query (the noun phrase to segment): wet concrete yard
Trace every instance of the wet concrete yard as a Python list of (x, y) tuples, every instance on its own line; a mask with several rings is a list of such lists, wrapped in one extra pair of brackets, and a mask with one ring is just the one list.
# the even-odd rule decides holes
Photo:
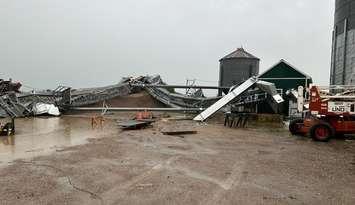
[[(38, 156), (52, 153), (60, 150), (66, 147), (82, 144), (87, 142), (87, 139), (92, 138), (100, 137), (103, 132), (110, 133), (110, 131), (116, 131), (98, 127), (95, 129), (92, 128), (90, 119), (88, 117), (84, 118), (78, 117), (65, 117), (35, 118), (24, 118), (16, 119), (16, 135), (7, 137), (5, 136), (0, 137), (0, 167), (14, 160), (22, 158), (32, 158)], [(111, 121), (107, 121), (105, 127), (110, 126)], [(1, 121), (6, 122), (6, 119)]]
[[(2, 158), (7, 161), (5, 156), (18, 159), (0, 168), (0, 204), (159, 204), (298, 204), (355, 204), (355, 140), (333, 140), (328, 143), (318, 143), (306, 138), (291, 136), (286, 129), (267, 127), (251, 127), (247, 129), (231, 129), (215, 123), (200, 124), (190, 121), (158, 121), (150, 129), (121, 132), (110, 119), (103, 129), (92, 129), (89, 117), (64, 117), (49, 119), (25, 119), (17, 123), (18, 133), (15, 137), (15, 146), (1, 145)], [(196, 135), (187, 135), (180, 137), (163, 135), (159, 130), (168, 127), (189, 127), (198, 131)]]

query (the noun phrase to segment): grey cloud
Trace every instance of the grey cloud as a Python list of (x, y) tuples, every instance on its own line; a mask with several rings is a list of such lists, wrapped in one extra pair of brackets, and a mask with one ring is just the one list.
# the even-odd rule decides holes
[(218, 59), (242, 45), (249, 51), (262, 59), (261, 72), (282, 58), (287, 60), (312, 76), (317, 84), (328, 84), (329, 78), (331, 43), (331, 36), (333, 20), (334, 1), (315, 0), (311, 1), (277, 0), (273, 1), (257, 0), (242, 1), (238, 0), (147, 0), (136, 1), (110, 0), (25, 0), (1, 0), (0, 8), (0, 77), (11, 77), (35, 88), (53, 88), (60, 84), (82, 87), (103, 85), (117, 82), (122, 76), (133, 75), (159, 74), (170, 83), (184, 83), (186, 77), (218, 82)]

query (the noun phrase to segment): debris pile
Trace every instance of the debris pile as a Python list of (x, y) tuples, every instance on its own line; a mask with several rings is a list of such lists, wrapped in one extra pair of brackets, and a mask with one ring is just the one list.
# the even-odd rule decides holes
[(21, 102), (21, 99), (13, 92), (11, 92), (4, 95), (0, 96), (0, 117), (7, 117), (16, 118), (20, 117), (33, 116), (42, 115), (46, 114), (54, 116), (58, 116), (60, 115), (59, 108), (53, 104), (51, 103), (46, 103), (40, 100), (40, 98), (32, 97), (34, 98), (27, 98), (26, 102)]
[[(106, 101), (138, 93), (145, 91), (154, 99), (170, 109), (175, 109), (185, 111), (189, 109), (192, 111), (201, 111), (209, 107), (222, 98), (220, 97), (205, 97), (201, 89), (189, 89), (195, 91), (184, 94), (175, 92), (174, 87), (166, 84), (159, 75), (153, 76), (143, 76), (136, 78), (129, 77), (123, 78), (118, 84), (102, 87), (92, 88), (74, 89), (70, 87), (60, 86), (54, 90), (50, 90), (26, 92), (20, 92), (21, 83), (11, 83), (11, 81), (2, 81), (1, 85), (2, 91), (0, 95), (0, 117), (20, 117), (41, 115), (45, 114), (57, 116), (62, 112), (73, 109), (81, 109), (86, 106), (99, 105), (106, 105)], [(260, 80), (258, 84), (261, 91), (268, 93), (270, 96), (265, 95), (263, 99), (259, 98), (256, 101), (262, 100), (275, 97), (276, 93), (275, 89), (269, 89), (270, 85), (262, 85)], [(256, 100), (250, 100), (249, 94), (247, 98), (239, 97), (238, 104), (253, 102)]]
[(19, 89), (21, 88), (22, 84), (18, 82), (14, 83), (10, 78), (8, 81), (6, 81), (2, 79), (0, 79), (0, 97), (3, 93), (4, 94), (8, 92), (15, 92), (19, 93), (20, 92)]
[(13, 92), (11, 92), (4, 95), (0, 96), (0, 117), (20, 117), (25, 116), (30, 114), (30, 108), (29, 110), (30, 104), (27, 105), (27, 106), (19, 102), (19, 101), (15, 93)]
[(119, 96), (123, 96), (128, 95), (132, 93), (132, 89), (129, 84), (128, 82), (123, 81), (115, 85), (103, 87), (96, 88), (78, 89), (74, 89), (70, 90), (70, 97), (66, 103), (71, 107), (76, 107), (85, 106), (93, 104), (114, 98)]
[(173, 92), (163, 87), (159, 87), (159, 85), (167, 85), (162, 81), (161, 76), (157, 75), (152, 77), (148, 76), (143, 78), (138, 81), (133, 81), (135, 87), (139, 88), (140, 87), (145, 89), (149, 94), (162, 103), (169, 107), (178, 108), (204, 108), (208, 107), (217, 101), (221, 97), (204, 97), (204, 96), (201, 90), (197, 90), (195, 93), (188, 95), (184, 95), (179, 93)]
[(270, 96), (272, 104), (273, 105), (275, 106), (275, 110), (277, 110), (278, 103), (279, 104), (284, 102), (284, 101), (282, 97), (277, 92), (276, 88), (274, 84), (259, 80), (258, 78), (253, 77), (240, 84), (242, 85), (232, 87), (230, 92), (218, 101), (201, 113), (194, 118), (195, 121), (204, 121), (210, 117), (218, 111), (227, 105), (240, 98), (249, 90), (255, 88), (253, 89), (258, 89), (266, 93)]
[(10, 80), (7, 81), (0, 80), (0, 117), (4, 118), (7, 117), (16, 118), (21, 117), (42, 115), (46, 114), (56, 116), (60, 115), (59, 108), (54, 104), (58, 101), (56, 95), (56, 91), (44, 91), (37, 94), (35, 92), (27, 93), (19, 91), (22, 85), (21, 83), (14, 83)]
[(59, 110), (64, 111), (72, 108), (88, 106), (99, 103), (103, 104), (105, 101), (119, 97), (126, 96), (143, 91), (144, 90), (155, 99), (168, 107), (177, 108), (194, 108), (207, 107), (220, 98), (209, 98), (203, 97), (203, 93), (199, 89), (197, 94), (185, 95), (174, 92), (172, 92), (166, 88), (153, 87), (159, 85), (166, 85), (158, 74), (155, 76), (144, 76), (136, 78), (129, 77), (123, 78), (118, 84), (103, 87), (76, 89), (64, 86), (60, 86), (54, 90), (36, 91), (24, 93), (19, 91), (18, 89), (21, 84), (11, 84), (10, 81), (4, 81), (4, 92), (1, 93), (0, 98), (0, 117), (19, 117), (40, 115), (44, 114), (59, 115)]

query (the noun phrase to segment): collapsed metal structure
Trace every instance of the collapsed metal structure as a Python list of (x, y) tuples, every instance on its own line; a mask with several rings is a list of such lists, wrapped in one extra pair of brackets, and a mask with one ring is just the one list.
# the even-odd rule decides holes
[[(209, 89), (226, 90), (226, 87), (202, 86), (175, 86), (164, 83), (160, 76), (155, 76), (144, 76), (136, 78), (124, 78), (118, 83), (114, 85), (94, 88), (74, 89), (64, 86), (59, 86), (57, 89), (24, 93), (16, 93), (13, 91), (5, 92), (0, 95), (0, 117), (20, 117), (36, 115), (34, 108), (38, 103), (51, 104), (57, 106), (61, 111), (74, 110), (113, 110), (117, 111), (130, 110), (145, 110), (150, 108), (109, 108), (105, 107), (97, 108), (86, 108), (84, 107), (99, 103), (103, 103), (108, 100), (121, 96), (125, 96), (145, 90), (149, 94), (158, 101), (164, 104), (167, 108), (155, 108), (156, 110), (173, 111), (184, 111), (199, 112), (204, 110), (223, 98), (221, 97), (205, 97), (201, 89)], [(252, 85), (248, 86), (240, 92), (238, 96), (234, 96), (229, 102), (235, 103), (235, 105), (242, 106), (247, 104), (251, 104), (263, 101), (272, 101), (272, 97), (277, 94), (275, 86), (266, 82), (262, 83), (254, 77), (245, 82), (253, 81)], [(174, 88), (192, 88), (196, 91), (186, 95), (175, 92)], [(257, 82), (257, 86), (250, 92), (245, 92)], [(240, 90), (240, 86), (231, 89), (232, 93), (236, 90)]]
[[(141, 87), (146, 90), (149, 94), (162, 103), (169, 107), (178, 108), (204, 108), (208, 107), (221, 98), (219, 97), (213, 97), (211, 98), (193, 94), (188, 96), (178, 93), (174, 92), (176, 91), (171, 92), (166, 88), (159, 86), (160, 85), (165, 85), (160, 76), (155, 76), (151, 77), (148, 77), (143, 81), (134, 84), (135, 87)], [(141, 83), (145, 81), (145, 84)]]
[(11, 91), (19, 93), (20, 92), (19, 90), (21, 87), (22, 86), (21, 83), (15, 82), (14, 84), (11, 79), (7, 81), (2, 79), (0, 79), (0, 96), (2, 93), (11, 92)]
[[(204, 121), (207, 119), (219, 110), (235, 99), (239, 97), (249, 89), (253, 86), (256, 86), (263, 91), (264, 91), (272, 96), (272, 98), (276, 104), (282, 103), (284, 101), (282, 97), (277, 93), (276, 88), (274, 84), (258, 80), (260, 79), (253, 77), (244, 82), (240, 86), (232, 88), (230, 92), (211, 106), (201, 113), (194, 118), (195, 121)], [(247, 103), (246, 101), (243, 102)]]
[(12, 92), (13, 93), (9, 93), (0, 97), (0, 117), (10, 117), (14, 118), (17, 117), (21, 117), (30, 114), (30, 111), (27, 106), (19, 102), (19, 100), (16, 95), (16, 94)]

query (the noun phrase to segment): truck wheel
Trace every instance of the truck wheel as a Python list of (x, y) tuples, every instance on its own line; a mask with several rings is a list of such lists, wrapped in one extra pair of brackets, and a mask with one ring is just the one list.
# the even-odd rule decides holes
[(325, 142), (329, 141), (335, 134), (335, 131), (330, 124), (326, 123), (320, 123), (311, 127), (309, 133), (312, 138), (316, 141), (320, 141)]
[(301, 122), (303, 125), (303, 119), (294, 119), (296, 120), (292, 120), (289, 125), (289, 131), (290, 131), (292, 135), (300, 134), (300, 130), (301, 126), (300, 127)]

